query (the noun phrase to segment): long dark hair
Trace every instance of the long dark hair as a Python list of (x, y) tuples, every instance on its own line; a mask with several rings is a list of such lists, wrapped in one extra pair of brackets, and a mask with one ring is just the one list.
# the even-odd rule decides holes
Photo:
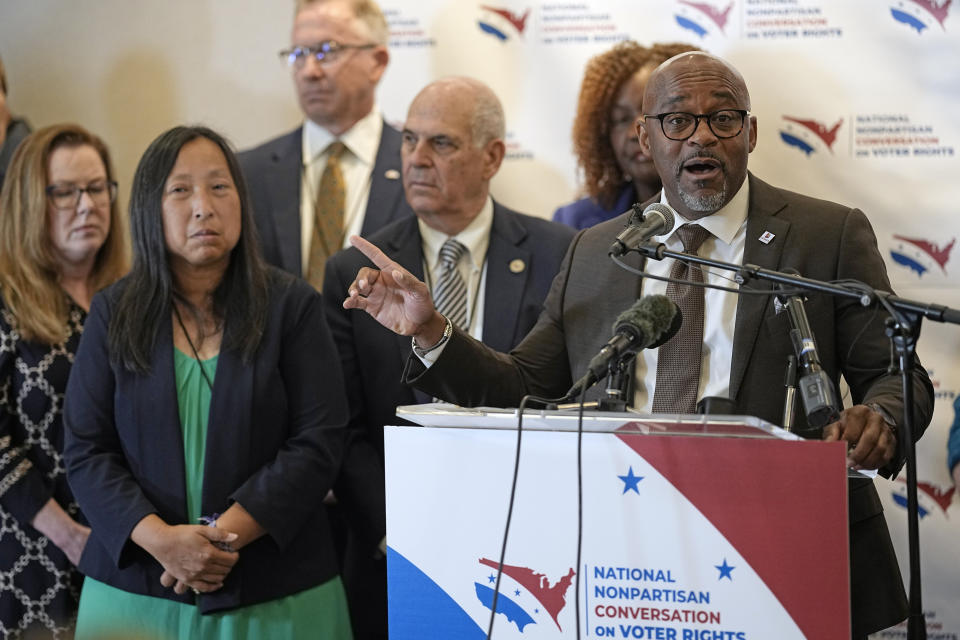
[(241, 206), (241, 232), (238, 242), (231, 252), (229, 265), (213, 296), (213, 311), (218, 323), (229, 320), (223, 339), (223, 348), (239, 351), (244, 361), (249, 363), (257, 351), (266, 321), (268, 300), (266, 267), (260, 253), (246, 186), (239, 164), (227, 141), (209, 128), (198, 126), (180, 126), (166, 131), (152, 142), (140, 160), (133, 179), (129, 209), (133, 252), (133, 265), (129, 275), (118, 284), (121, 288), (110, 325), (108, 337), (112, 359), (132, 372), (145, 373), (150, 370), (152, 352), (162, 323), (170, 322), (173, 300), (184, 303), (175, 290), (169, 266), (162, 219), (162, 197), (164, 186), (182, 147), (197, 138), (205, 138), (216, 144), (223, 152), (238, 192)]

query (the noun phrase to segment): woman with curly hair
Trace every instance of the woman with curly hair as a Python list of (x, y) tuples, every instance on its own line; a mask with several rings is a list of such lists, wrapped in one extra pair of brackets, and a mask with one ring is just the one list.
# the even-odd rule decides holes
[(641, 152), (636, 131), (636, 121), (642, 113), (642, 99), (646, 82), (652, 71), (664, 61), (683, 52), (698, 50), (690, 45), (677, 43), (659, 44), (645, 47), (633, 41), (624, 41), (588, 61), (581, 86), (573, 132), (574, 148), (584, 180), (583, 191), (586, 197), (557, 209), (552, 219), (580, 229), (585, 228), (614, 217), (629, 208), (633, 203), (646, 201), (662, 187), (652, 160)]

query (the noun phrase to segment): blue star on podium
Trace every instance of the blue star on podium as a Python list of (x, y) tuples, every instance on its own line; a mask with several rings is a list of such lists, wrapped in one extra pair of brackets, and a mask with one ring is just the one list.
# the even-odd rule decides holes
[(643, 476), (635, 476), (631, 466), (628, 471), (628, 474), (624, 476), (618, 476), (618, 478), (624, 482), (623, 494), (624, 494), (631, 490), (638, 494), (639, 494), (638, 484), (643, 478)]
[(715, 565), (715, 568), (719, 570), (719, 575), (718, 580), (722, 579), (725, 577), (732, 581), (732, 570), (736, 567), (728, 565), (725, 557), (722, 565)]

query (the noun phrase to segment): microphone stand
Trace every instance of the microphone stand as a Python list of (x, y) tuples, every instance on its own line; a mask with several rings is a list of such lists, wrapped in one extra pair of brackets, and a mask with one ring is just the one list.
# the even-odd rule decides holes
[(787, 358), (787, 364), (784, 383), (785, 391), (785, 399), (782, 426), (786, 431), (793, 431), (793, 425), (795, 401), (795, 396), (797, 388), (797, 363), (796, 356), (790, 354)]
[(927, 637), (922, 605), (916, 466), (916, 450), (913, 437), (914, 425), (912, 410), (914, 394), (911, 375), (916, 363), (915, 349), (923, 317), (942, 323), (960, 324), (960, 310), (944, 306), (907, 299), (882, 291), (877, 291), (867, 286), (838, 285), (772, 270), (749, 264), (741, 265), (704, 258), (694, 254), (670, 251), (661, 243), (649, 243), (637, 247), (636, 251), (650, 259), (661, 260), (666, 257), (736, 273), (735, 280), (741, 286), (752, 280), (762, 280), (795, 287), (806, 291), (856, 299), (865, 307), (881, 304), (892, 313), (887, 321), (886, 334), (890, 339), (898, 358), (903, 390), (903, 446), (906, 468), (909, 562), (910, 576), (908, 625), (907, 634), (908, 640), (923, 640)]
[(611, 362), (608, 366), (607, 384), (604, 395), (597, 402), (597, 411), (625, 412), (628, 403), (626, 396), (629, 377), (626, 373), (628, 364), (632, 365), (635, 360), (636, 353), (629, 353), (629, 357), (619, 358)]

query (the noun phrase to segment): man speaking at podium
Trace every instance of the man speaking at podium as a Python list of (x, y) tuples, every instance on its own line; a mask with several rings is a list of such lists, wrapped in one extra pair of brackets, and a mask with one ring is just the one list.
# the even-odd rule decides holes
[[(641, 147), (652, 159), (664, 186), (658, 198), (678, 213), (674, 229), (657, 238), (670, 249), (734, 263), (748, 263), (771, 269), (794, 268), (806, 277), (826, 281), (854, 279), (888, 292), (890, 286), (871, 226), (861, 211), (776, 188), (747, 173), (747, 160), (757, 141), (757, 118), (751, 114), (749, 93), (739, 72), (723, 60), (704, 52), (689, 52), (666, 61), (650, 76), (643, 99), (644, 115), (637, 125)], [(435, 310), (426, 286), (361, 238), (352, 240), (380, 269), (361, 269), (343, 307), (363, 309), (395, 333), (412, 336), (419, 353), (408, 360), (405, 379), (421, 390), (463, 405), (517, 406), (525, 393), (548, 398), (563, 396), (608, 339), (612, 320), (638, 297), (664, 291), (660, 283), (630, 274), (606, 258), (611, 242), (627, 223), (629, 213), (581, 232), (572, 242), (538, 321), (526, 338), (509, 354), (496, 353), (454, 328)], [(641, 412), (691, 413), (698, 397), (726, 396), (740, 413), (779, 423), (783, 408), (782, 382), (787, 356), (792, 353), (787, 321), (767, 296), (738, 296), (689, 285), (666, 293), (676, 299), (685, 316), (679, 333), (659, 349), (639, 352), (629, 389), (633, 407)], [(895, 476), (904, 462), (898, 427), (903, 410), (900, 378), (888, 370), (890, 351), (884, 331), (885, 316), (852, 300), (813, 296), (806, 306), (823, 367), (835, 384), (842, 374), (850, 387), (853, 404), (823, 430), (823, 439), (849, 442), (849, 464)], [(908, 615), (905, 592), (877, 493), (869, 479), (849, 482), (852, 629), (855, 639), (897, 623)], [(919, 366), (913, 373), (915, 438), (922, 434), (933, 413), (933, 389), (925, 371)], [(625, 260), (653, 274), (722, 283), (722, 274), (686, 272), (680, 263), (643, 261), (632, 255)]]

